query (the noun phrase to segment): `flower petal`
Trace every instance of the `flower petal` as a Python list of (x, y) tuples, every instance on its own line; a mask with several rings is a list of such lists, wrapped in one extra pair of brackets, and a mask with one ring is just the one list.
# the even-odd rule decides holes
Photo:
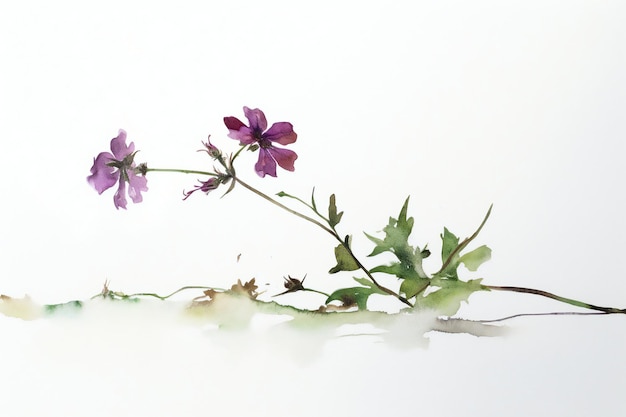
[[(240, 141), (240, 145), (248, 145), (257, 142), (257, 139), (253, 135), (253, 131), (248, 127), (242, 124), (238, 130), (230, 129), (229, 127), (229, 133), (227, 136), (230, 138), (235, 139)], [(234, 119), (238, 121), (238, 119), (234, 118), (224, 118), (226, 124), (226, 119)]]
[(273, 147), (271, 147), (266, 149), (271, 155), (273, 159), (277, 162), (280, 167), (286, 170), (290, 171), (294, 171), (294, 162), (298, 157), (296, 153), (291, 150)]
[(255, 165), (255, 170), (259, 176), (263, 177), (266, 175), (276, 177), (276, 163), (274, 159), (267, 149), (263, 148), (259, 148), (259, 157), (257, 162)]
[(267, 121), (265, 116), (263, 112), (259, 109), (251, 109), (245, 106), (243, 107), (244, 113), (250, 124), (250, 128), (254, 131), (255, 130), (262, 132), (267, 129)]
[(127, 202), (125, 194), (126, 194), (126, 183), (123, 178), (122, 179), (120, 175), (118, 190), (115, 192), (114, 199), (114, 204), (117, 209), (121, 208), (126, 209), (126, 206)]
[(131, 170), (127, 170), (128, 174), (129, 181), (129, 185), (128, 196), (132, 199), (133, 203), (138, 203), (142, 202), (142, 198), (141, 191), (148, 191), (147, 182), (147, 177), (137, 175)]
[(235, 117), (231, 116), (227, 117), (224, 117), (223, 119), (226, 126), (229, 130), (232, 130), (237, 131), (242, 127), (246, 126), (245, 124)]
[(297, 140), (297, 134), (293, 130), (293, 125), (288, 122), (278, 122), (273, 124), (269, 130), (263, 134), (264, 138), (269, 140), (280, 144), (285, 145), (293, 143)]
[(126, 142), (127, 133), (122, 129), (120, 129), (117, 137), (113, 138), (110, 145), (112, 151), (114, 156), (117, 160), (121, 161), (128, 155), (134, 153), (134, 143), (132, 142), (127, 147)]
[(87, 177), (87, 182), (96, 189), (96, 191), (100, 194), (114, 185), (119, 176), (119, 172), (112, 172), (116, 169), (107, 165), (114, 157), (113, 155), (107, 152), (102, 152), (94, 159), (94, 163), (91, 169), (92, 175)]

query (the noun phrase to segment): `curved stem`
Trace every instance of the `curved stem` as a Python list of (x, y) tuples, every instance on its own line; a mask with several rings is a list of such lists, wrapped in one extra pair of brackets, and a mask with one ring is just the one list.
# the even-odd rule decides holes
[(302, 214), (278, 202), (262, 192), (249, 185), (235, 176), (233, 176), (233, 180), (245, 188), (254, 193), (260, 197), (273, 204), (290, 213), (307, 221), (316, 225), (321, 228), (328, 233), (332, 235), (340, 241), (341, 240), (333, 230), (332, 230), (316, 220), (308, 216)]
[[(246, 147), (247, 145), (245, 146), (241, 146), (239, 150), (230, 158), (230, 164), (232, 168), (232, 165), (235, 160)], [(224, 167), (228, 167), (227, 166), (223, 159), (220, 161)]]
[(497, 286), (483, 285), (484, 288), (491, 290), (515, 292), (539, 295), (545, 297), (574, 306), (611, 314), (626, 314), (626, 309), (622, 309), (598, 306), (572, 299), (556, 295), (546, 291), (528, 288), (511, 286)]
[(414, 307), (409, 301), (392, 290), (385, 287), (378, 283), (369, 271), (356, 257), (349, 246), (341, 238), (336, 231), (324, 225), (318, 221), (308, 216), (302, 214), (278, 202), (267, 195), (244, 182), (234, 175), (232, 175), (233, 180), (242, 186), (260, 197), (284, 210), (317, 226), (333, 236), (349, 253), (355, 261), (357, 265), (379, 289), (388, 294), (393, 296), (410, 307)]
[(307, 288), (305, 288), (301, 291), (304, 291), (316, 293), (322, 295), (324, 295), (327, 299), (330, 295), (324, 292), (318, 290)]

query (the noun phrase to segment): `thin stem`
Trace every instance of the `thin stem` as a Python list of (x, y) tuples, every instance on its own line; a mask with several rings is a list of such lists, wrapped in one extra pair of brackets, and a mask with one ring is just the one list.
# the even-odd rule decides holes
[(300, 291), (305, 291), (317, 293), (321, 295), (324, 295), (327, 299), (330, 295), (324, 292), (318, 290), (306, 288), (304, 288)]
[(203, 175), (214, 176), (218, 176), (216, 173), (203, 171), (193, 170), (177, 169), (173, 169), (151, 168), (147, 168), (146, 172), (174, 172), (188, 174), (194, 174)]
[(249, 185), (234, 175), (233, 179), (242, 186), (260, 197), (290, 213), (307, 221), (314, 224), (333, 236), (341, 242), (341, 239), (335, 232), (318, 221), (310, 217), (300, 213), (282, 204), (260, 191)]
[[(283, 192), (277, 194), (280, 196), (283, 197), (288, 197), (294, 199), (313, 211), (315, 214), (327, 223), (329, 223), (329, 219), (322, 215), (317, 209), (314, 205), (309, 204), (300, 198)], [(334, 227), (331, 229), (335, 230)]]
[(368, 269), (357, 259), (353, 252), (351, 248), (347, 245), (337, 236), (336, 236), (341, 243), (346, 249), (352, 257), (360, 269), (365, 272), (369, 279), (380, 289), (384, 292), (395, 297), (403, 303), (412, 308), (414, 306), (408, 300), (392, 290), (385, 287), (378, 283), (376, 279), (372, 275)]
[(244, 182), (237, 177), (233, 175), (233, 180), (260, 197), (290, 213), (307, 221), (314, 224), (333, 236), (349, 253), (355, 261), (357, 265), (379, 289), (388, 294), (393, 296), (408, 306), (413, 307), (413, 305), (405, 298), (378, 283), (369, 271), (356, 257), (349, 246), (341, 238), (335, 230), (327, 227), (318, 221), (308, 216), (302, 214), (278, 202), (267, 195)]
[(180, 288), (177, 290), (168, 295), (164, 296), (159, 296), (158, 294), (152, 293), (138, 293), (127, 295), (125, 297), (148, 296), (150, 296), (164, 300), (171, 297), (176, 294), (185, 290), (192, 289), (205, 289), (203, 290), (212, 289), (221, 291), (225, 291), (223, 289), (215, 288), (216, 287), (196, 286), (187, 286)]
[(515, 292), (539, 295), (545, 297), (574, 306), (611, 314), (626, 314), (626, 309), (622, 309), (598, 306), (572, 299), (556, 295), (546, 291), (528, 288), (511, 286), (497, 286), (483, 285), (484, 288), (491, 290)]
[(454, 249), (450, 254), (438, 272), (433, 275), (436, 275), (444, 271), (449, 265), (452, 261), (455, 256), (460, 253), (460, 251), (464, 249), (472, 240), (476, 238), (488, 219), (490, 215), (493, 205), (491, 205), (483, 220), (480, 225), (474, 233), (468, 238), (467, 238)]
[(556, 312), (534, 313), (524, 313), (516, 314), (496, 319), (480, 320), (471, 320), (472, 322), (483, 323), (489, 323), (500, 322), (512, 319), (521, 317), (534, 316), (553, 316), (576, 315), (601, 315), (612, 314), (610, 313), (597, 311), (595, 312)]
[[(239, 150), (230, 158), (230, 164), (232, 168), (232, 165), (235, 160), (246, 147), (247, 146), (241, 146)], [(223, 159), (220, 161), (224, 167), (227, 167), (223, 160)]]
[(213, 287), (201, 286), (188, 286), (182, 287), (171, 293), (165, 296), (161, 296), (155, 293), (144, 293), (124, 294), (109, 290), (105, 283), (105, 286), (102, 292), (90, 298), (92, 299), (100, 297), (105, 297), (110, 295), (126, 299), (133, 297), (147, 296), (165, 300), (180, 292), (190, 289), (213, 289), (223, 291), (225, 290)]

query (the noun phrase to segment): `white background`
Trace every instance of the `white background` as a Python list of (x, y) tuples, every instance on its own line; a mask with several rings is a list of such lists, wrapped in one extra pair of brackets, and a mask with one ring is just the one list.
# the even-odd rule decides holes
[[(3, 149), (0, 153), (1, 229), (0, 293), (50, 303), (86, 298), (99, 292), (106, 279), (114, 290), (167, 293), (183, 285), (224, 285), (254, 277), (270, 295), (280, 291), (283, 275), (304, 276), (309, 285), (326, 291), (351, 280), (325, 274), (334, 263), (330, 237), (239, 189), (221, 200), (219, 192), (182, 201), (182, 192), (197, 183), (194, 175), (150, 173), (143, 203), (118, 211), (113, 207), (113, 189), (100, 196), (85, 181), (94, 158), (123, 127), (140, 151), (136, 159), (161, 168), (211, 169), (211, 160), (198, 150), (208, 134), (225, 151), (235, 150), (237, 142), (227, 138), (223, 116), (243, 117), (242, 105), (264, 109), (269, 122), (292, 121), (299, 138), (290, 148), (299, 154), (294, 174), (280, 170), (276, 179), (254, 175), (255, 155), (243, 155), (237, 172), (270, 194), (283, 190), (306, 198), (315, 185), (320, 205), (334, 192), (345, 215), (340, 230), (354, 235), (354, 247), (366, 255), (372, 248), (361, 233), (380, 230), (411, 194), (410, 214), (415, 217), (414, 243), (439, 251), (439, 235), (445, 226), (462, 237), (471, 234), (492, 202), (495, 211), (476, 243), (492, 247), (493, 259), (469, 278), (483, 277), (486, 283), (538, 288), (601, 305), (626, 307), (626, 287), (621, 258), (626, 245), (625, 198), (626, 7), (619, 1), (261, 2), (60, 2), (3, 3), (0, 7), (0, 127)], [(244, 338), (238, 349), (217, 350), (191, 329), (153, 322), (159, 313), (134, 321), (107, 310), (108, 322), (151, 327), (149, 341), (132, 331), (123, 334), (83, 317), (75, 326), (2, 319), (2, 402), (9, 415), (162, 415), (193, 415), (203, 408), (221, 415), (318, 415), (322, 413), (417, 415), (623, 415), (625, 318), (621, 317), (563, 317), (514, 320), (510, 338), (481, 339), (465, 335), (430, 334), (431, 347), (397, 351), (364, 339), (333, 343), (309, 364), (282, 363), (267, 340), (256, 347)], [(467, 318), (494, 318), (509, 314), (569, 308), (531, 296), (491, 293), (475, 295), (459, 314)], [(321, 298), (281, 299), (316, 308)], [(437, 267), (435, 255), (424, 266), (432, 273)]]

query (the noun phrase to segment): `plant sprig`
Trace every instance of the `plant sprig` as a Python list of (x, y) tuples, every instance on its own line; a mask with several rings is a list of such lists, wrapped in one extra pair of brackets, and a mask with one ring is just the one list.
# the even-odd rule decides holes
[[(232, 116), (223, 118), (230, 138), (239, 141), (239, 148), (233, 153), (227, 154), (207, 140), (203, 149), (218, 166), (209, 171), (198, 170), (151, 168), (145, 163), (136, 165), (134, 159), (137, 154), (133, 142), (126, 146), (126, 132), (122, 130), (111, 142), (111, 152), (102, 152), (95, 159), (88, 181), (100, 193), (119, 183), (114, 199), (115, 208), (126, 208), (126, 191), (135, 204), (142, 201), (141, 192), (147, 191), (145, 176), (151, 172), (175, 172), (208, 177), (189, 191), (184, 191), (184, 200), (199, 190), (206, 194), (228, 184), (225, 195), (233, 191), (237, 185), (290, 214), (308, 222), (332, 236), (335, 242), (334, 251), (336, 265), (329, 269), (329, 274), (358, 271), (361, 276), (353, 277), (358, 285), (338, 288), (329, 294), (303, 285), (304, 279), (285, 278), (285, 290), (281, 295), (302, 291), (314, 292), (326, 297), (323, 308), (367, 310), (369, 298), (374, 294), (392, 296), (409, 309), (434, 309), (444, 315), (451, 316), (457, 313), (462, 302), (466, 302), (472, 294), (478, 291), (505, 291), (538, 295), (567, 304), (608, 314), (625, 314), (625, 309), (598, 306), (530, 288), (488, 285), (482, 284), (482, 278), (461, 280), (459, 268), (462, 264), (471, 273), (491, 258), (491, 249), (484, 244), (468, 251), (469, 245), (477, 238), (490, 216), (493, 206), (489, 207), (481, 223), (470, 236), (462, 240), (445, 227), (441, 236), (441, 268), (429, 275), (424, 269), (423, 260), (431, 255), (430, 248), (413, 245), (410, 241), (415, 220), (408, 215), (409, 196), (404, 202), (398, 215), (389, 219), (382, 229), (383, 236), (365, 233), (365, 237), (375, 245), (368, 258), (373, 258), (384, 253), (392, 254), (392, 262), (369, 267), (352, 249), (353, 235), (338, 231), (345, 212), (338, 210), (336, 194), (329, 195), (327, 211), (323, 211), (317, 201), (313, 187), (309, 201), (283, 191), (275, 195), (280, 198), (288, 198), (306, 208), (307, 214), (288, 206), (244, 181), (235, 169), (235, 162), (244, 150), (258, 153), (258, 161), (253, 168), (260, 177), (277, 176), (277, 165), (288, 171), (294, 171), (294, 164), (298, 156), (295, 152), (275, 145), (288, 145), (296, 142), (297, 136), (290, 122), (278, 122), (269, 127), (262, 110), (243, 107), (248, 124)], [(142, 295), (166, 300), (177, 292), (164, 297), (152, 293), (126, 294), (110, 292), (106, 286), (100, 296), (128, 300)], [(390, 276), (396, 279), (397, 289), (386, 283), (385, 279)], [(204, 291), (217, 291), (206, 287)]]

